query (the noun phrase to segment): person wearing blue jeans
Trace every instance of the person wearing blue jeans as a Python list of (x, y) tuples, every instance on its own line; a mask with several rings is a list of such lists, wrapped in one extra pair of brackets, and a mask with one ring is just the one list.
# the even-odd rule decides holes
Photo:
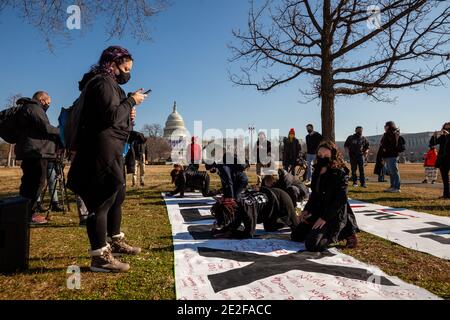
[(398, 164), (398, 157), (390, 157), (384, 159), (388, 169), (390, 180), (390, 189), (392, 189), (392, 191), (400, 190), (401, 186), (401, 181)]
[(405, 147), (406, 143), (404, 139), (400, 134), (400, 132), (393, 121), (388, 121), (385, 126), (385, 132), (381, 140), (381, 145), (382, 157), (387, 167), (389, 173), (390, 179), (390, 188), (384, 192), (399, 193), (400, 192), (401, 182), (399, 171), (398, 162), (399, 154), (405, 151)]

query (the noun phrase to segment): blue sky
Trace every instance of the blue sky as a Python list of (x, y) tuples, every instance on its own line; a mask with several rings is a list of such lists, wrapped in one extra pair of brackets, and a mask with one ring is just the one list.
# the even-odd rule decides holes
[[(126, 47), (134, 54), (135, 64), (130, 83), (124, 88), (128, 92), (141, 87), (154, 89), (151, 98), (138, 108), (138, 116), (136, 129), (140, 130), (145, 123), (159, 123), (163, 125), (175, 100), (189, 130), (193, 129), (194, 120), (203, 120), (203, 128), (247, 128), (250, 123), (261, 129), (277, 128), (284, 134), (293, 126), (300, 136), (304, 136), (306, 123), (314, 123), (320, 132), (320, 108), (317, 102), (303, 104), (299, 88), (309, 89), (306, 81), (296, 80), (269, 93), (263, 94), (251, 88), (238, 87), (229, 82), (228, 71), (231, 67), (227, 60), (232, 55), (226, 45), (233, 40), (231, 31), (239, 27), (245, 29), (249, 4), (244, 0), (173, 0), (171, 7), (153, 20), (151, 24), (153, 41), (140, 43), (131, 38), (107, 41), (102, 23), (96, 23), (92, 29), (73, 32), (73, 41), (69, 44), (57, 45), (54, 54), (49, 53), (41, 35), (32, 27), (24, 23), (15, 12), (3, 12), (0, 16), (0, 42), (2, 46), (0, 53), (2, 75), (0, 79), (0, 106), (4, 105), (9, 96), (18, 92), (30, 97), (36, 90), (46, 90), (51, 94), (53, 103), (49, 113), (50, 120), (55, 124), (61, 106), (68, 106), (78, 95), (77, 83), (92, 64), (96, 62), (102, 50), (109, 45), (118, 44)], [(403, 132), (433, 131), (440, 128), (444, 121), (450, 121), (450, 95), (448, 87), (396, 91), (393, 95), (399, 97), (396, 104), (377, 103), (363, 97), (340, 98), (336, 105), (336, 136), (340, 141), (353, 132), (356, 125), (363, 125), (366, 135), (381, 133), (383, 125), (387, 120), (395, 120)]]

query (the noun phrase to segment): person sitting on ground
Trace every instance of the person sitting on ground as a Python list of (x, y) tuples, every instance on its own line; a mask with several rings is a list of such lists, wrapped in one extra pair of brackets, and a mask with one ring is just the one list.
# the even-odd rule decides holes
[(212, 232), (213, 236), (217, 238), (235, 238), (239, 239), (252, 238), (256, 230), (256, 224), (263, 223), (265, 231), (270, 232), (275, 232), (287, 226), (294, 230), (298, 224), (298, 219), (295, 208), (289, 195), (283, 190), (276, 188), (270, 188), (262, 187), (260, 191), (246, 191), (238, 200), (227, 198), (219, 198), (210, 210), (215, 219), (215, 223)]
[(180, 194), (180, 198), (184, 198), (184, 194), (187, 189), (201, 190), (204, 197), (208, 197), (211, 196), (210, 187), (210, 179), (209, 174), (205, 171), (199, 171), (194, 167), (189, 166), (186, 171), (183, 166), (179, 164), (175, 164), (174, 168), (171, 172), (172, 183), (176, 186), (175, 190), (169, 193), (169, 195), (174, 196)]
[(357, 239), (356, 234), (358, 230), (355, 217), (349, 204), (347, 195), (348, 187), (348, 175), (349, 171), (346, 167), (342, 156), (333, 142), (325, 141), (319, 147), (317, 154), (317, 162), (314, 169), (311, 186), (312, 192), (306, 205), (300, 217), (300, 223), (292, 233), (291, 237), (293, 241), (304, 242), (307, 250), (314, 252), (319, 252), (324, 250), (331, 244), (346, 239), (348, 248), (354, 248), (357, 244)]
[(263, 187), (272, 188), (278, 188), (283, 190), (288, 193), (293, 203), (294, 207), (297, 207), (297, 203), (301, 203), (308, 199), (309, 192), (305, 185), (296, 177), (291, 174), (283, 169), (278, 169), (278, 177), (270, 175), (264, 177), (262, 184)]
[(438, 153), (435, 146), (430, 146), (429, 150), (428, 151), (424, 156), (424, 157), (425, 178), (422, 183), (427, 184), (430, 179), (432, 184), (435, 184), (437, 179), (437, 168), (435, 167), (438, 155)]

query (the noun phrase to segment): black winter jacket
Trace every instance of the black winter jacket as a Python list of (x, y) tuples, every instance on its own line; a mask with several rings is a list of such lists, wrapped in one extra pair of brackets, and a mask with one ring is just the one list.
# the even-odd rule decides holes
[(442, 135), (438, 138), (437, 138), (433, 135), (430, 140), (430, 146), (435, 146), (439, 145), (439, 147), (438, 158), (436, 162), (436, 167), (438, 168), (442, 168), (440, 167), (446, 168), (450, 167), (450, 135), (444, 136), (446, 135)]
[(291, 164), (295, 163), (300, 159), (301, 153), (301, 146), (299, 140), (296, 138), (293, 139), (293, 141), (289, 141), (289, 138), (285, 138), (284, 140), (283, 155), (283, 164)]
[(125, 184), (123, 158), (124, 146), (131, 131), (131, 125), (130, 112), (135, 103), (132, 97), (127, 98), (123, 90), (110, 75), (100, 75), (93, 79), (86, 87), (85, 103), (83, 107), (79, 131), (77, 152), (71, 166), (68, 177), (68, 187), (82, 198), (90, 211), (94, 211)]
[(17, 121), (20, 134), (17, 144), (15, 146), (16, 159), (21, 160), (29, 158), (37, 158), (50, 159), (55, 158), (55, 143), (59, 143), (59, 129), (51, 125), (43, 106), (33, 99), (25, 98), (17, 100), (17, 104), (23, 104), (17, 116)]
[[(329, 168), (326, 173), (320, 175), (320, 170), (318, 167), (314, 172), (311, 185), (312, 192), (309, 197), (309, 200), (304, 209), (314, 216), (321, 218), (329, 224), (330, 236), (332, 239), (337, 240), (341, 238), (340, 235), (341, 231), (345, 229), (350, 232), (347, 236), (358, 230), (355, 217), (349, 204), (347, 195), (348, 187), (348, 172), (342, 169), (335, 169)], [(347, 228), (350, 223), (352, 228)]]

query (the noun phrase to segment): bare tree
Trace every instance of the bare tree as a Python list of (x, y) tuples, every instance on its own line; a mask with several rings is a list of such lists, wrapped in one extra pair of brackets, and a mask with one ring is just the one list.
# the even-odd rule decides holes
[[(13, 95), (12, 95), (7, 99), (7, 103), (4, 107), (4, 109), (15, 107), (17, 102), (22, 96), (22, 94), (18, 93)], [(8, 156), (7, 157), (6, 167), (11, 167), (14, 165), (12, 157), (13, 153), (14, 146), (13, 144), (9, 144)]]
[(152, 162), (164, 159), (164, 160), (169, 158), (172, 150), (167, 140), (161, 137), (156, 136), (152, 136), (147, 139), (148, 152), (147, 157), (149, 162)]
[[(353, 0), (327, 0), (319, 1), (297, 0), (268, 0), (259, 8), (255, 8), (253, 1), (249, 15), (248, 30), (244, 32), (239, 30), (232, 32), (238, 44), (230, 45), (233, 55), (230, 62), (241, 62), (241, 72), (230, 75), (235, 85), (252, 86), (261, 91), (268, 91), (280, 85), (299, 79), (310, 81), (309, 89), (301, 88), (301, 93), (310, 100), (321, 99), (322, 130), (325, 138), (335, 140), (335, 97), (364, 94), (380, 101), (393, 102), (389, 95), (391, 90), (424, 85), (441, 86), (449, 78), (450, 68), (449, 56), (450, 30), (450, 1), (428, 0), (381, 0), (375, 1)], [(260, 69), (266, 70), (264, 75), (260, 75)]]
[(0, 3), (0, 14), (8, 8), (15, 10), (23, 20), (37, 29), (43, 36), (50, 50), (53, 51), (55, 39), (71, 40), (70, 30), (66, 26), (66, 22), (70, 15), (67, 11), (70, 5), (77, 5), (81, 10), (81, 16), (82, 30), (89, 29), (94, 21), (96, 21), (100, 18), (105, 18), (105, 31), (109, 39), (116, 38), (120, 39), (125, 35), (133, 37), (138, 40), (150, 40), (150, 35), (148, 23), (151, 17), (167, 8), (168, 4), (167, 0), (52, 0), (2, 0)]
[(163, 135), (163, 130), (161, 125), (156, 123), (152, 123), (154, 124), (145, 124), (143, 127), (142, 131), (144, 131), (147, 135), (148, 133), (148, 137), (162, 137)]

